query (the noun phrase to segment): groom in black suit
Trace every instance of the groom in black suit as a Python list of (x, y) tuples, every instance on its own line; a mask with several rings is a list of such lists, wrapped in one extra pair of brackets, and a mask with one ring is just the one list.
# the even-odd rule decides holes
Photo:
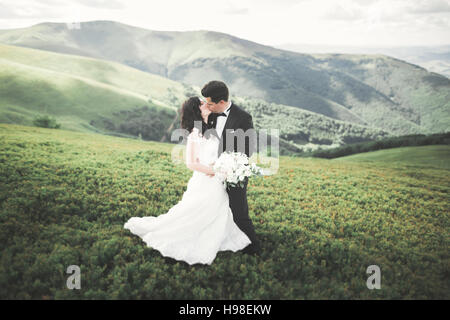
[[(220, 141), (218, 155), (225, 151), (238, 152), (243, 152), (250, 158), (252, 154), (256, 149), (256, 133), (254, 129), (251, 115), (235, 104), (229, 101), (229, 92), (227, 86), (222, 81), (211, 81), (204, 86), (201, 91), (206, 100), (209, 109), (211, 113), (208, 117), (208, 122), (203, 129), (209, 129), (214, 128)], [(248, 236), (252, 243), (242, 250), (244, 253), (255, 254), (259, 254), (261, 249), (260, 245), (255, 232), (253, 224), (248, 214), (247, 191), (248, 178), (245, 178), (243, 188), (239, 187), (231, 187), (227, 190), (229, 197), (229, 202), (233, 215), (233, 219), (237, 226)]]

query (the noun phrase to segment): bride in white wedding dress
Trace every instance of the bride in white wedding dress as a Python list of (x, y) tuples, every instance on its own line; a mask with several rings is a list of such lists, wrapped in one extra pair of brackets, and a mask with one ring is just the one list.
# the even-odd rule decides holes
[(191, 265), (197, 263), (210, 265), (219, 251), (238, 251), (248, 246), (251, 242), (247, 235), (235, 224), (229, 202), (228, 195), (223, 184), (214, 176), (212, 165), (217, 158), (218, 153), (219, 139), (212, 134), (207, 139), (194, 125), (194, 121), (199, 124), (208, 114), (208, 109), (197, 96), (189, 99), (183, 104), (182, 113), (182, 127), (190, 131), (187, 139), (186, 150), (186, 165), (194, 172), (180, 201), (167, 212), (158, 216), (132, 217), (124, 224), (124, 228), (128, 229), (134, 234), (142, 238), (146, 245), (157, 250), (164, 256), (187, 262)]

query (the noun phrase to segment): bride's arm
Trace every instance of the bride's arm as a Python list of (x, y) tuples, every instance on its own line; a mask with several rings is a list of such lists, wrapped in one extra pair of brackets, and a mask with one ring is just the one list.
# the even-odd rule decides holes
[(200, 163), (199, 163), (197, 154), (199, 149), (198, 142), (194, 136), (190, 135), (187, 140), (186, 151), (186, 165), (190, 170), (202, 172), (209, 175), (213, 176), (214, 174), (214, 170), (213, 172), (212, 166), (206, 166)]

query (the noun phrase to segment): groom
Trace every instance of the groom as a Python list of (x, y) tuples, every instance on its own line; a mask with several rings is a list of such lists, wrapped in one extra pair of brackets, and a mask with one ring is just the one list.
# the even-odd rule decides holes
[[(251, 115), (229, 100), (229, 92), (227, 86), (222, 81), (212, 81), (203, 86), (201, 92), (206, 100), (208, 108), (211, 112), (208, 118), (207, 129), (215, 128), (220, 141), (218, 155), (225, 151), (245, 153), (249, 158), (256, 149), (256, 133), (254, 129)], [(248, 178), (246, 177), (244, 181), (244, 187), (231, 187), (227, 190), (229, 197), (229, 202), (233, 215), (233, 219), (237, 226), (248, 236), (252, 243), (242, 250), (244, 253), (255, 254), (259, 254), (261, 249), (259, 242), (256, 236), (253, 224), (248, 214), (247, 191)]]

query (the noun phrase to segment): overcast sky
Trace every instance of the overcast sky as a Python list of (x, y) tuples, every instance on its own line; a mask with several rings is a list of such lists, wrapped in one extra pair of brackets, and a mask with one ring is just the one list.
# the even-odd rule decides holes
[(156, 1), (134, 0), (0, 0), (0, 29), (25, 27), (42, 22), (74, 22), (96, 20), (112, 20), (153, 30), (181, 31), (192, 30), (209, 30), (222, 32), (267, 45), (275, 45), (287, 43), (369, 46), (450, 45), (450, 0), (222, 0), (160, 0)]

